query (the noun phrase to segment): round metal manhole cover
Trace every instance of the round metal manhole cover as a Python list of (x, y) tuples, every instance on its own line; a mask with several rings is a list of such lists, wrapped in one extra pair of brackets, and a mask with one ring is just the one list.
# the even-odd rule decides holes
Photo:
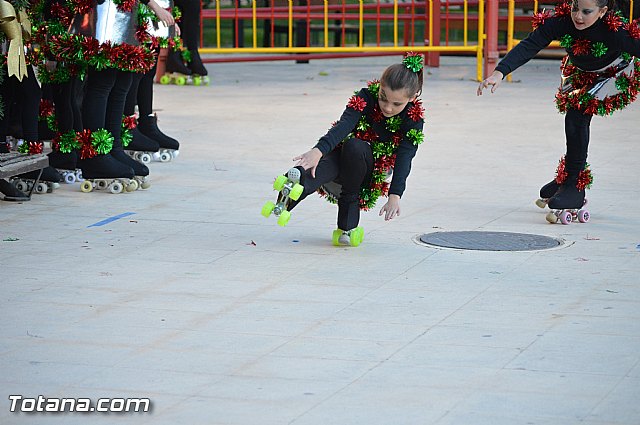
[(419, 237), (419, 242), (432, 246), (468, 250), (497, 251), (528, 251), (549, 249), (556, 248), (562, 245), (563, 241), (552, 237), (530, 234), (503, 232), (471, 231), (459, 231), (457, 232), (437, 232), (424, 234)]

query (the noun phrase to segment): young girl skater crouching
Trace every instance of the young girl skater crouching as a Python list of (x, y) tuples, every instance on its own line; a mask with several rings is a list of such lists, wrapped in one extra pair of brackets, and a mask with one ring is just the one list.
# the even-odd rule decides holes
[[(582, 208), (585, 203), (585, 188), (590, 185), (592, 178), (586, 162), (589, 142), (590, 121), (593, 115), (605, 116), (623, 108), (636, 99), (640, 86), (640, 30), (637, 21), (629, 23), (620, 12), (614, 12), (606, 0), (574, 0), (558, 4), (553, 15), (545, 11), (536, 14), (533, 21), (534, 31), (506, 55), (490, 76), (481, 83), (477, 90), (477, 95), (490, 86), (492, 93), (496, 90), (503, 78), (527, 62), (554, 40), (559, 40), (561, 45), (568, 52), (561, 66), (562, 75), (561, 84), (556, 95), (556, 103), (560, 112), (565, 114), (566, 153), (557, 170), (555, 179), (541, 188), (540, 195), (555, 212), (547, 216), (547, 221), (556, 222), (556, 217), (566, 225), (572, 220), (570, 211)], [(586, 221), (578, 210), (579, 221)]]
[[(380, 196), (388, 196), (388, 200), (379, 212), (389, 221), (400, 214), (400, 202), (411, 167), (411, 162), (423, 140), (424, 111), (418, 98), (421, 94), (423, 81), (423, 57), (417, 54), (407, 54), (402, 63), (389, 66), (381, 76), (380, 81), (374, 80), (351, 97), (341, 117), (312, 149), (294, 158), (295, 166), (287, 174), (290, 181), (298, 181), (304, 188), (296, 201), (287, 198), (284, 207), (287, 213), (309, 194), (317, 191), (338, 205), (337, 228), (333, 234), (333, 245), (348, 244), (356, 246), (362, 242), (364, 231), (359, 225), (360, 210), (367, 210), (373, 207)], [(392, 172), (391, 184), (386, 181)]]

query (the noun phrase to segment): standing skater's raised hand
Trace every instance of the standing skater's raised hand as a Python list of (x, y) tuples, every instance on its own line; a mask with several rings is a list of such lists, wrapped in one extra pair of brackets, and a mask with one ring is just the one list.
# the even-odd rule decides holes
[(491, 85), (491, 93), (495, 92), (500, 84), (504, 76), (501, 71), (494, 71), (489, 77), (481, 82), (477, 90), (477, 95), (479, 96), (483, 94), (483, 89), (487, 88)]

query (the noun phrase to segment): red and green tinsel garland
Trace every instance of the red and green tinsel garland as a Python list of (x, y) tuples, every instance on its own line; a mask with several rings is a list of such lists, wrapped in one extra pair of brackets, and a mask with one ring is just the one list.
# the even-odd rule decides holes
[[(384, 122), (385, 128), (393, 134), (389, 140), (381, 140), (368, 121), (365, 115), (361, 117), (353, 132), (346, 137), (343, 141), (353, 138), (357, 138), (369, 142), (373, 153), (374, 163), (371, 181), (368, 187), (361, 187), (359, 195), (360, 209), (368, 210), (374, 207), (380, 196), (387, 196), (390, 185), (387, 180), (395, 163), (397, 148), (404, 136), (416, 146), (424, 141), (424, 133), (416, 129), (411, 129), (404, 135), (400, 133), (402, 119), (397, 116), (385, 118), (380, 109), (376, 100), (370, 118), (375, 122)], [(408, 111), (409, 118), (416, 122), (424, 118), (424, 111), (421, 102), (417, 101)], [(346, 106), (360, 112), (365, 110), (367, 103), (365, 99), (353, 94)], [(379, 92), (380, 84), (378, 80), (368, 81), (367, 91), (377, 100)], [(321, 196), (326, 197), (329, 202), (336, 203), (336, 199), (321, 188), (317, 191)]]
[[(605, 116), (624, 108), (636, 99), (640, 88), (640, 59), (624, 54), (623, 58), (633, 61), (633, 72), (629, 75), (623, 72), (616, 76), (616, 71), (613, 66), (604, 71), (599, 73), (583, 71), (572, 65), (567, 56), (564, 60), (561, 68), (564, 75), (570, 78), (573, 89), (567, 92), (558, 91), (555, 99), (558, 110), (563, 113), (570, 109), (575, 109), (587, 114)], [(619, 93), (599, 99), (588, 93), (599, 76), (615, 78), (615, 85)]]
[[(579, 191), (591, 188), (593, 181), (593, 175), (590, 168), (590, 166), (587, 162), (582, 170), (578, 175), (576, 186)], [(568, 174), (565, 167), (566, 165), (566, 159), (564, 155), (559, 161), (556, 171), (555, 183), (559, 184), (563, 184), (567, 180)]]

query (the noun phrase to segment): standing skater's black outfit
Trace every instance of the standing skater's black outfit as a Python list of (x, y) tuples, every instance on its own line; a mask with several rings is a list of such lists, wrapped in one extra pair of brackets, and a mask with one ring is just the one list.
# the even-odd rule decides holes
[(546, 12), (537, 13), (534, 18), (534, 31), (505, 56), (495, 69), (506, 76), (527, 62), (554, 40), (558, 40), (568, 53), (562, 64), (562, 81), (556, 97), (556, 103), (560, 112), (565, 113), (566, 155), (558, 169), (556, 180), (541, 189), (541, 197), (550, 198), (548, 206), (555, 209), (578, 208), (583, 206), (585, 194), (584, 190), (591, 182), (590, 173), (585, 172), (589, 141), (590, 122), (593, 115), (605, 116), (625, 107), (636, 99), (640, 86), (640, 33), (637, 23), (626, 23), (619, 13), (609, 11), (591, 26), (583, 30), (576, 29), (571, 17), (571, 3), (564, 3), (556, 7), (554, 16)]

